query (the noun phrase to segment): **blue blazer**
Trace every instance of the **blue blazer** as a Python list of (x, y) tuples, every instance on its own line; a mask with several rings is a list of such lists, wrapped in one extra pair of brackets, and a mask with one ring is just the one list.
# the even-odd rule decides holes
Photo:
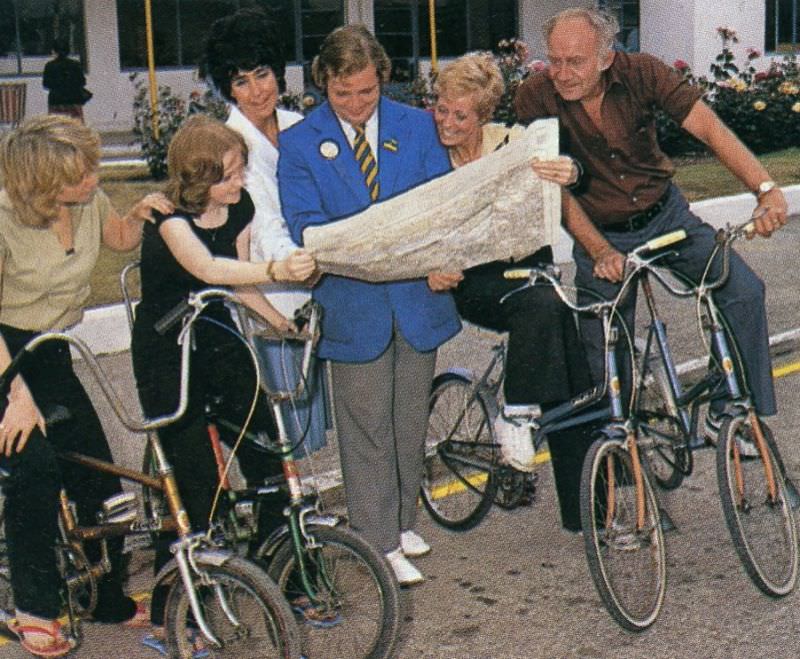
[[(461, 326), (452, 295), (432, 292), (424, 279), (374, 283), (333, 275), (325, 275), (312, 293), (324, 309), (319, 355), (323, 358), (355, 363), (371, 361), (382, 354), (390, 342), (395, 324), (406, 340), (417, 350), (422, 352), (434, 349), (458, 332)], [(369, 193), (350, 146), (339, 122), (328, 103), (324, 103), (304, 120), (279, 134), (278, 182), (283, 213), (293, 239), (301, 245), (303, 230), (308, 226), (328, 223), (357, 213), (370, 205)], [(378, 176), (381, 201), (449, 171), (450, 165), (446, 151), (439, 142), (431, 114), (382, 97), (379, 102)]]

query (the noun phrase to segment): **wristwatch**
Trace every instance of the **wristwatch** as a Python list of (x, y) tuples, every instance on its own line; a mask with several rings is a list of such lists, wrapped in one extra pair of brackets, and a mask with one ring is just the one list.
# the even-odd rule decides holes
[(755, 193), (756, 197), (760, 199), (761, 197), (775, 188), (777, 184), (772, 180), (767, 180), (760, 183)]

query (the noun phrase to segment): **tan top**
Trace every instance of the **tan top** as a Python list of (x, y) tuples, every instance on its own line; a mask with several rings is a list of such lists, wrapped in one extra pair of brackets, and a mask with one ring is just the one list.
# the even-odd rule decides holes
[(509, 127), (498, 123), (487, 123), (482, 128), (482, 151), (481, 156), (487, 155), (500, 148), (510, 141), (516, 139), (522, 135), (525, 129), (522, 125), (516, 124)]
[(601, 110), (603, 126), (602, 134), (578, 101), (567, 101), (558, 95), (546, 72), (532, 75), (519, 88), (515, 98), (515, 109), (520, 120), (525, 122), (544, 117), (556, 116), (560, 123), (561, 149), (581, 162), (586, 172), (587, 182), (585, 191), (577, 196), (578, 201), (596, 224), (616, 223), (651, 207), (666, 191), (674, 172), (674, 166), (658, 145), (655, 109), (661, 108), (680, 125), (702, 95), (702, 89), (687, 82), (683, 76), (653, 56), (644, 53), (630, 54), (616, 52), (611, 66), (604, 74), (603, 82), (605, 90)]
[(0, 271), (2, 275), (2, 288), (0, 294), (0, 322), (20, 329), (36, 331), (62, 330), (81, 321), (84, 306), (90, 294), (90, 275), (97, 262), (102, 236), (103, 225), (110, 215), (112, 207), (108, 197), (99, 189), (87, 204), (71, 206), (71, 213), (74, 236), (74, 253), (67, 254), (52, 229), (29, 227), (16, 221), (11, 203), (4, 189), (0, 193)]

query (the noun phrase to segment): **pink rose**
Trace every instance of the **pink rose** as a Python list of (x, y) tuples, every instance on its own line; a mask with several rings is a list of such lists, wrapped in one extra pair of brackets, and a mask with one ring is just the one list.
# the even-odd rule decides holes
[(689, 68), (689, 67), (688, 63), (681, 59), (676, 59), (673, 64), (673, 67), (679, 71), (683, 71)]

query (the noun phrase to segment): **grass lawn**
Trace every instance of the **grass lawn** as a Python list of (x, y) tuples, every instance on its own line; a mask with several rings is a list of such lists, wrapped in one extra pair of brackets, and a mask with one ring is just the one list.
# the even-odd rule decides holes
[[(690, 201), (740, 193), (747, 191), (732, 175), (713, 158), (677, 162), (676, 182)], [(101, 186), (110, 197), (116, 209), (123, 214), (139, 199), (146, 194), (162, 188), (162, 184), (148, 179), (146, 167), (117, 167), (104, 169), (101, 175)], [(118, 279), (119, 273), (125, 264), (138, 257), (138, 252), (119, 253), (103, 248), (92, 279), (92, 294), (89, 304), (93, 306), (121, 301), (121, 295)], [(780, 185), (800, 184), (800, 149), (793, 148), (782, 151), (764, 155), (760, 159)]]

